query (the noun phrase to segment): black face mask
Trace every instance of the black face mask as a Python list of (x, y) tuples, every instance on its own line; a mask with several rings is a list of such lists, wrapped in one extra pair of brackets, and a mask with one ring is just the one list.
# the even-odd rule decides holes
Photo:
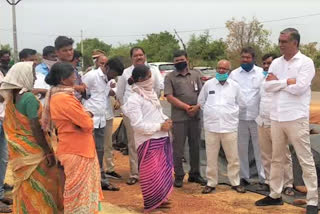
[(181, 62), (174, 64), (175, 68), (179, 71), (183, 71), (187, 66), (187, 62), (186, 61), (182, 61), (184, 62)]

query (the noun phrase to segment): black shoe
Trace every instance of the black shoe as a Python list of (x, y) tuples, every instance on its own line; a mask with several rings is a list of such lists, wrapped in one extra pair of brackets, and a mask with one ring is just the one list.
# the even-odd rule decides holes
[(126, 181), (127, 185), (133, 185), (137, 183), (138, 181), (138, 179), (134, 177), (130, 177), (127, 181), (127, 183)]
[(174, 182), (174, 187), (179, 188), (181, 188), (183, 185), (183, 179), (177, 178), (176, 178)]
[(215, 187), (205, 186), (202, 192), (202, 194), (208, 194), (215, 190)]
[(193, 183), (192, 182), (198, 183), (203, 186), (205, 186), (207, 183), (208, 182), (199, 175), (195, 176), (190, 176), (189, 174), (188, 182), (189, 182)]
[(259, 183), (259, 185), (257, 189), (257, 191), (263, 191), (270, 192), (270, 188), (268, 184), (264, 183)]
[(107, 177), (114, 179), (121, 179), (122, 178), (119, 174), (114, 171), (110, 172), (107, 172), (105, 173)]
[(270, 196), (266, 196), (266, 197), (255, 202), (255, 205), (258, 206), (266, 206), (279, 205), (283, 205), (283, 202), (281, 197), (276, 199), (271, 198)]
[(240, 193), (246, 193), (246, 190), (244, 186), (239, 185), (237, 186), (232, 186), (231, 188), (237, 192)]
[(102, 190), (113, 191), (118, 191), (121, 189), (109, 183), (103, 182), (101, 182), (101, 186)]
[(318, 206), (307, 205), (306, 210), (306, 214), (318, 214)]
[(245, 186), (246, 186), (250, 185), (250, 182), (243, 178), (241, 178), (240, 181), (240, 185)]

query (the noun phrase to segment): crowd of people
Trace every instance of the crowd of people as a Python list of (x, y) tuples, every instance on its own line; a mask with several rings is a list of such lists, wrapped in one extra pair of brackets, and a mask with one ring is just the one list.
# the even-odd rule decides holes
[[(184, 50), (174, 51), (173, 60), (176, 69), (163, 79), (158, 69), (148, 64), (145, 51), (140, 47), (133, 47), (130, 51), (132, 65), (126, 69), (118, 57), (109, 58), (102, 50), (95, 50), (91, 56), (95, 64), (82, 75), (78, 69), (81, 53), (73, 49), (73, 39), (63, 36), (57, 37), (53, 45), (43, 48), (42, 62), (38, 64), (37, 51), (24, 48), (19, 54), (20, 62), (9, 67), (10, 52), (0, 50), (0, 121), (0, 213), (36, 213), (39, 209), (43, 213), (98, 213), (101, 208), (100, 202), (103, 198), (102, 190), (119, 191), (118, 187), (110, 183), (110, 179), (122, 179), (121, 175), (115, 171), (112, 150), (112, 133), (114, 110), (121, 109), (128, 141), (130, 172), (127, 185), (140, 183), (145, 212), (170, 205), (169, 195), (174, 188), (183, 188), (185, 173), (183, 166), (185, 142), (189, 144), (189, 164), (188, 181), (203, 185), (202, 194), (213, 193), (218, 183), (218, 158), (221, 145), (228, 163), (227, 170), (231, 188), (239, 193), (246, 193), (246, 186), (251, 183), (249, 163), (249, 143), (252, 143), (259, 182), (259, 190), (270, 192), (268, 196), (255, 202), (255, 206), (283, 205), (282, 194), (294, 196), (292, 164), (289, 142), (294, 148), (303, 172), (303, 179), (307, 189), (307, 214), (318, 213), (318, 186), (315, 165), (311, 151), (309, 132), (309, 108), (311, 97), (311, 82), (315, 74), (314, 62), (299, 51), (300, 35), (296, 29), (288, 28), (280, 32), (279, 45), (282, 57), (267, 53), (262, 59), (262, 68), (255, 64), (256, 56), (254, 49), (249, 46), (241, 50), (241, 66), (233, 70), (230, 62), (224, 58), (217, 63), (215, 77), (202, 84), (199, 72), (190, 69), (188, 55)], [(204, 130), (207, 162), (205, 180), (200, 173), (200, 137), (202, 126)], [(171, 105), (171, 118), (164, 114), (159, 98), (162, 88), (165, 97)], [(11, 163), (14, 182), (13, 187), (4, 183), (8, 159)], [(12, 189), (12, 199), (4, 196), (4, 191)]]

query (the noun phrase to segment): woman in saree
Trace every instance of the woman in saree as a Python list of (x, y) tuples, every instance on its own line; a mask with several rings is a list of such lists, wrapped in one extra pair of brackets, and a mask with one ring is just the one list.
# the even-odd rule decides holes
[(74, 96), (74, 84), (76, 79), (76, 75), (71, 64), (63, 62), (57, 62), (51, 69), (45, 80), (51, 87), (46, 96), (46, 100), (42, 120), (42, 128), (50, 133), (57, 133), (58, 137), (58, 141), (55, 151), (57, 159), (63, 167), (65, 176), (64, 195), (64, 211), (66, 214), (87, 213), (89, 214), (98, 213), (99, 209), (99, 201), (103, 199), (100, 181), (100, 170), (96, 152), (93, 134), (93, 122), (91, 113), (85, 111), (79, 100)]
[(172, 172), (173, 168), (172, 151), (172, 147), (169, 136), (169, 132), (172, 126), (172, 122), (167, 116), (163, 114), (162, 108), (159, 100), (156, 94), (153, 90), (151, 73), (149, 68), (144, 65), (134, 67), (131, 78), (127, 81), (131, 85), (134, 92), (128, 99), (128, 101), (123, 105), (122, 110), (129, 118), (134, 131), (134, 136), (138, 157), (138, 166), (140, 177), (140, 182), (144, 203), (144, 208), (145, 212), (149, 212), (158, 207), (168, 205), (168, 198), (173, 188), (173, 183)]
[(33, 62), (21, 62), (16, 64), (9, 70), (2, 83), (0, 88), (0, 92), (4, 99), (6, 104), (5, 117), (3, 125), (6, 138), (8, 142), (9, 157), (9, 161), (12, 167), (14, 181), (13, 198), (13, 213), (19, 213), (34, 214), (39, 213), (52, 214), (63, 213), (61, 181), (59, 177), (58, 169), (51, 149), (48, 144), (39, 122), (41, 116), (42, 108), (41, 104), (31, 92), (36, 79)]

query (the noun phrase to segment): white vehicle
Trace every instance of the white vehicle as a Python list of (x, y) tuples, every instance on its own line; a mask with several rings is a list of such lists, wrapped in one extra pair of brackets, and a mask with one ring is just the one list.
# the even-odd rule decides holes
[(162, 76), (164, 78), (166, 75), (174, 70), (175, 70), (174, 64), (171, 62), (151, 62), (153, 63), (149, 63), (149, 64), (158, 68), (159, 69)]

